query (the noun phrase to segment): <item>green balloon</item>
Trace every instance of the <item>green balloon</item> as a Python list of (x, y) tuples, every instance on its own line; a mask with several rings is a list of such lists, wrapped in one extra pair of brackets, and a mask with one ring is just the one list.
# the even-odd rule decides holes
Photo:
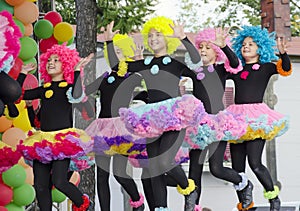
[[(29, 59), (25, 61), (23, 61), (24, 66), (26, 64), (28, 64), (32, 63), (37, 65), (37, 61), (35, 57)], [(36, 72), (37, 68), (34, 69), (28, 73), (33, 74)]]
[[(67, 46), (71, 45), (74, 41), (75, 37), (73, 36), (69, 41), (68, 39)], [(65, 42), (58, 41), (58, 45), (59, 43), (60, 45), (64, 43)]]
[(35, 197), (35, 191), (32, 185), (26, 183), (22, 185), (21, 186), (14, 189), (13, 190), (13, 201), (16, 205), (21, 206), (25, 206), (30, 204), (34, 201)]
[(33, 39), (29, 37), (25, 36), (21, 38), (20, 37), (21, 49), (18, 57), (24, 61), (28, 60), (32, 58), (37, 54), (38, 50), (38, 46), (34, 39)]
[(2, 178), (4, 183), (9, 186), (13, 188), (16, 188), (20, 186), (25, 183), (26, 176), (26, 172), (22, 166), (18, 164), (15, 165), (6, 171), (2, 173)]
[(2, 137), (3, 133), (0, 133), (0, 141), (2, 141)]
[(23, 23), (19, 20), (15, 18), (13, 18), (13, 19), (15, 23), (19, 28), (22, 34), (23, 37), (25, 32), (25, 27)]
[(56, 189), (52, 189), (52, 198), (53, 202), (61, 203), (62, 202), (66, 200), (66, 196), (61, 192), (55, 188)]
[(5, 10), (12, 14), (13, 16), (14, 12), (14, 7), (8, 4), (7, 4), (5, 0), (0, 0), (0, 11), (4, 11)]
[(9, 203), (11, 204), (7, 204), (5, 207), (9, 210), (7, 211), (25, 211), (25, 208), (17, 205), (13, 203)]
[(40, 39), (46, 39), (51, 37), (53, 33), (54, 28), (51, 22), (45, 19), (37, 21), (34, 25), (34, 32), (36, 36)]

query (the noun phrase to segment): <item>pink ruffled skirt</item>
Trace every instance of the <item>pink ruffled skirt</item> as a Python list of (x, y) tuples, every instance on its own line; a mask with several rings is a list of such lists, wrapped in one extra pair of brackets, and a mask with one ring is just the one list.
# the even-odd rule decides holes
[(271, 140), (283, 134), (288, 130), (289, 124), (289, 120), (288, 116), (279, 113), (271, 109), (264, 103), (258, 103), (254, 104), (237, 104), (229, 106), (226, 110), (234, 114), (239, 114), (242, 116), (243, 120), (247, 125), (247, 130), (245, 134), (238, 139), (230, 141), (232, 143), (239, 143), (245, 141), (250, 141), (259, 138), (267, 140)]
[(216, 114), (217, 115), (209, 114), (203, 118), (198, 126), (190, 127), (186, 128), (186, 134), (184, 140), (183, 146), (193, 149), (199, 149), (203, 150), (205, 147), (214, 142), (234, 140), (238, 139), (245, 134), (248, 125), (243, 121), (242, 115), (236, 115), (226, 111), (221, 111)]
[(1, 174), (12, 167), (13, 166), (18, 163), (18, 162), (21, 157), (21, 153), (15, 150), (10, 146), (1, 141), (0, 142), (0, 174)]
[(119, 111), (120, 116), (122, 121), (124, 121), (126, 127), (129, 132), (138, 135), (142, 137), (148, 137), (148, 138), (161, 136), (160, 135), (165, 132), (174, 130), (179, 131), (184, 128), (191, 126), (198, 125), (201, 120), (206, 114), (203, 103), (192, 95), (183, 95), (182, 97), (178, 97), (165, 100), (160, 102), (148, 104), (133, 108), (121, 108)]
[(86, 129), (86, 133), (92, 137), (94, 141), (93, 152), (98, 155), (112, 155), (116, 154), (127, 155), (139, 154), (145, 149), (146, 145), (146, 139), (132, 134), (126, 129), (124, 124), (118, 116), (113, 118), (102, 118), (94, 120)]
[(80, 171), (88, 168), (94, 164), (94, 159), (88, 156), (92, 149), (93, 144), (91, 138), (82, 130), (74, 128), (65, 129), (56, 131), (46, 132), (42, 131), (30, 132), (25, 140), (21, 140), (19, 145), (17, 146), (17, 150), (22, 153), (26, 161), (30, 165), (32, 165), (33, 160), (37, 160), (42, 163), (47, 164), (54, 160), (61, 160), (65, 159), (70, 158), (71, 160), (69, 168), (70, 171)]

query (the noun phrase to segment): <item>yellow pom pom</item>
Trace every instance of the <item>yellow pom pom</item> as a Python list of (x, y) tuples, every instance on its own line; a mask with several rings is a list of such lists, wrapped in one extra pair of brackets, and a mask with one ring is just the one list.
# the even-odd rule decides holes
[(69, 84), (66, 82), (60, 82), (58, 86), (61, 87), (65, 87)]
[(47, 90), (45, 93), (45, 97), (47, 98), (51, 98), (53, 95), (53, 90)]
[(51, 86), (51, 83), (49, 82), (47, 83), (46, 83), (42, 86), (45, 88), (47, 88)]

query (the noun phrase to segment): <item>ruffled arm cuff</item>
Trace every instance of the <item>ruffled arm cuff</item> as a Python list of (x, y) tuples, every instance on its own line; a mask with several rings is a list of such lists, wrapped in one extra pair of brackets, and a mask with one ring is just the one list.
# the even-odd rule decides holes
[(276, 68), (279, 75), (280, 74), (282, 76), (288, 76), (292, 74), (292, 64), (291, 64), (288, 56), (285, 52), (285, 54), (282, 54), (280, 59), (278, 60), (276, 64)]
[(86, 92), (82, 92), (82, 95), (78, 98), (74, 98), (72, 94), (72, 89), (74, 88), (70, 87), (67, 91), (66, 94), (69, 102), (73, 104), (74, 103), (86, 102), (87, 101), (87, 97), (85, 93)]
[(197, 62), (199, 63), (194, 64), (192, 61), (190, 56), (188, 52), (186, 52), (185, 55), (185, 63), (189, 69), (194, 70), (195, 70), (199, 69), (202, 65), (202, 61)]

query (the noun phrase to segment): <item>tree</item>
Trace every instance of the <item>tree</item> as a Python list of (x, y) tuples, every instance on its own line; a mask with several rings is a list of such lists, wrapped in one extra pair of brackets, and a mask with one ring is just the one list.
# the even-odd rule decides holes
[[(85, 57), (92, 53), (96, 53), (97, 43), (97, 37), (96, 39), (97, 31), (97, 13), (96, 0), (75, 0), (76, 10), (77, 27), (76, 34), (76, 47), (79, 53), (80, 57)], [(88, 194), (92, 202), (96, 201), (95, 200), (95, 166), (94, 166), (84, 171), (80, 172), (81, 178), (82, 178), (79, 187), (83, 192)], [(96, 61), (94, 60), (85, 67), (84, 77), (85, 75), (85, 80), (84, 84), (89, 84), (95, 80), (96, 74)], [(85, 129), (91, 121), (82, 120), (84, 119), (79, 115), (77, 110), (77, 115), (75, 115), (75, 124), (77, 128)], [(95, 210), (94, 207), (95, 203), (92, 203), (90, 210)], [(95, 102), (91, 102), (91, 103), (95, 105)]]

